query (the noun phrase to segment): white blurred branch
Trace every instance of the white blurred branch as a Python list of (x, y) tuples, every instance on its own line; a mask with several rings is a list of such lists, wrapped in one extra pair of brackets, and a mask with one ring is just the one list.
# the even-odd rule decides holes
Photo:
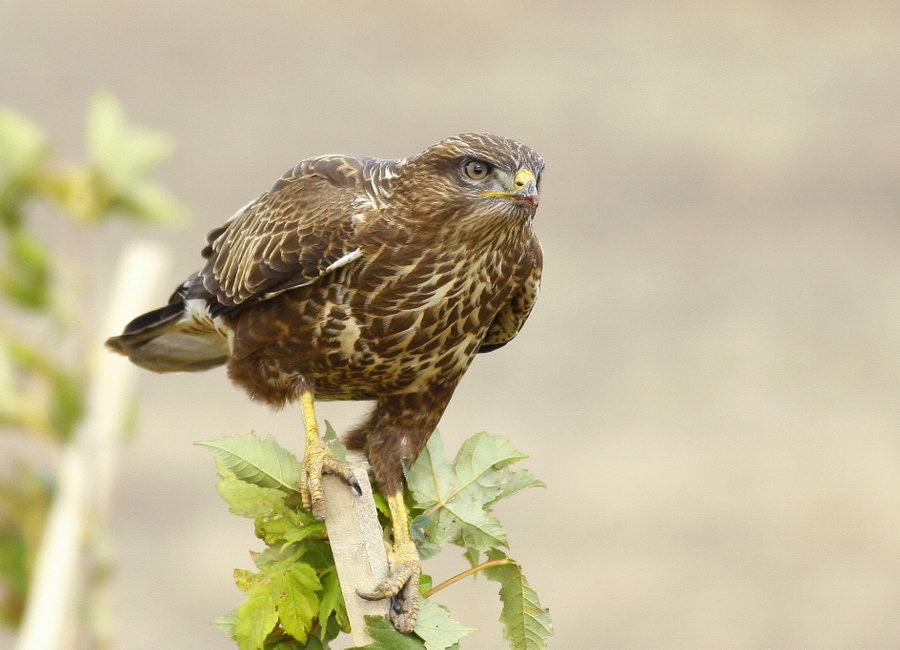
[(105, 318), (89, 348), (90, 377), (85, 418), (64, 450), (60, 462), (56, 494), (49, 515), (38, 556), (16, 650), (41, 650), (78, 647), (81, 634), (79, 623), (96, 549), (88, 548), (104, 538), (121, 444), (121, 430), (136, 378), (135, 369), (125, 358), (109, 352), (103, 344), (106, 337), (121, 330), (123, 325), (148, 307), (149, 299), (165, 271), (166, 255), (160, 245), (143, 242), (128, 246), (120, 258)]

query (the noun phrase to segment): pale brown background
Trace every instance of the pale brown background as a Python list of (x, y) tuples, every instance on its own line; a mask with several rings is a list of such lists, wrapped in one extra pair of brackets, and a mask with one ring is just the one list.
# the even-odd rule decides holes
[[(79, 159), (84, 111), (99, 86), (115, 91), (135, 120), (175, 135), (178, 151), (161, 169), (162, 180), (196, 212), (185, 231), (154, 232), (118, 225), (107, 227), (90, 257), (92, 310), (102, 304), (100, 286), (125, 238), (151, 234), (173, 247), (171, 286), (198, 267), (202, 237), (301, 158), (335, 151), (389, 157), (413, 154), (454, 131), (484, 130), (522, 139), (545, 156), (547, 169), (537, 226), (546, 254), (545, 285), (536, 309), (519, 340), (475, 362), (441, 424), (449, 448), (481, 429), (508, 436), (531, 457), (526, 464), (548, 484), (499, 507), (516, 556), (555, 619), (557, 648), (887, 648), (900, 646), (900, 432), (897, 403), (900, 311), (900, 6), (895, 2), (458, 2), (381, 3), (98, 1), (75, 3), (36, 1), (0, 3), (0, 100), (51, 128), (65, 160)], [(216, 493), (212, 458), (192, 441), (255, 430), (302, 451), (297, 411), (276, 414), (243, 398), (218, 371), (200, 375), (142, 376), (140, 432), (127, 451), (114, 512), (119, 563), (114, 587), (122, 648), (227, 648), (230, 644), (208, 622), (240, 602), (230, 569), (250, 566), (247, 549), (260, 549), (248, 522), (229, 515)], [(461, 621), (483, 628), (464, 648), (502, 648), (494, 583), (480, 581), (454, 587), (439, 596)], [(324, 406), (320, 413), (342, 428), (357, 419), (360, 407)], [(465, 564), (450, 555), (425, 566), (441, 579)], [(47, 235), (75, 252), (65, 235), (47, 228)]]

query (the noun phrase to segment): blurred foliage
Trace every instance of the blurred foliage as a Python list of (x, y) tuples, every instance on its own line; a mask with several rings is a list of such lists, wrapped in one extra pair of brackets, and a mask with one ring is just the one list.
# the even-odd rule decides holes
[(86, 128), (86, 163), (62, 169), (53, 165), (51, 143), (42, 129), (23, 115), (0, 106), (0, 249), (0, 436), (21, 435), (33, 453), (29, 462), (4, 458), (0, 464), (0, 621), (14, 626), (20, 620), (34, 558), (53, 491), (53, 477), (41, 475), (36, 458), (50, 456), (49, 466), (84, 414), (85, 362), (66, 358), (65, 344), (84, 334), (77, 326), (75, 291), (65, 271), (70, 263), (64, 251), (53, 249), (34, 229), (34, 215), (43, 205), (59, 222), (58, 229), (94, 227), (116, 216), (144, 223), (172, 223), (185, 217), (186, 209), (150, 177), (151, 172), (172, 150), (172, 140), (164, 134), (129, 124), (120, 103), (108, 92), (96, 94), (89, 109)]
[[(350, 629), (325, 526), (302, 508), (297, 482), (303, 465), (271, 437), (263, 440), (252, 434), (196, 443), (213, 452), (221, 480), (216, 487), (233, 514), (255, 520), (255, 534), (268, 548), (253, 555), (258, 572), (235, 570), (235, 582), (248, 597), (237, 609), (213, 622), (244, 650), (326, 650), (341, 631)], [(512, 471), (509, 466), (525, 458), (506, 438), (481, 432), (465, 441), (453, 461), (446, 459), (440, 434), (435, 430), (422, 454), (409, 470), (406, 500), (414, 537), (422, 560), (436, 555), (447, 542), (463, 548), (472, 568), (432, 589), (432, 577), (422, 575), (420, 611), (413, 634), (400, 634), (386, 619), (370, 618), (368, 631), (375, 641), (365, 647), (374, 650), (456, 650), (464, 637), (475, 630), (452, 619), (445, 607), (425, 598), (461, 578), (483, 571), (488, 579), (499, 582), (504, 635), (513, 650), (543, 650), (553, 631), (549, 616), (524, 577), (520, 566), (499, 548), (508, 546), (506, 535), (492, 508), (498, 501), (543, 483), (523, 469)], [(329, 424), (324, 437), (337, 458), (345, 459), (346, 453)], [(376, 502), (386, 515), (384, 498), (376, 493)]]

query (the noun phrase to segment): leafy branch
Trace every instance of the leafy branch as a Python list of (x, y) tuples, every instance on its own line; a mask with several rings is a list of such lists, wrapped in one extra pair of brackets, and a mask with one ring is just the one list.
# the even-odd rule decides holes
[(19, 462), (7, 456), (0, 472), (0, 624), (17, 625), (21, 620), (50, 503), (58, 492), (58, 462), (86, 414), (88, 363), (84, 350), (93, 328), (86, 327), (78, 308), (78, 287), (71, 277), (72, 262), (61, 248), (54, 248), (34, 229), (32, 217), (38, 204), (50, 208), (54, 228), (70, 241), (85, 230), (119, 216), (142, 223), (170, 223), (183, 217), (187, 210), (151, 178), (152, 170), (171, 152), (172, 141), (161, 133), (130, 124), (116, 98), (102, 91), (91, 102), (86, 127), (86, 163), (62, 168), (53, 164), (51, 140), (38, 125), (14, 110), (0, 106), (0, 303), (0, 436), (18, 435), (30, 447)]
[[(529, 487), (544, 485), (526, 470), (513, 471), (509, 466), (527, 457), (502, 437), (480, 432), (465, 442), (452, 462), (445, 457), (440, 433), (435, 432), (408, 474), (407, 504), (421, 559), (434, 556), (447, 542), (463, 548), (472, 567), (432, 588), (432, 577), (422, 575), (422, 602), (414, 634), (402, 635), (385, 619), (369, 616), (367, 632), (375, 641), (364, 647), (370, 650), (408, 649), (447, 650), (459, 647), (459, 640), (474, 630), (453, 620), (444, 607), (428, 599), (449, 585), (482, 571), (488, 579), (499, 582), (504, 634), (513, 649), (542, 650), (553, 633), (549, 615), (525, 579), (520, 566), (500, 549), (508, 543), (500, 521), (491, 512), (492, 505)], [(245, 650), (294, 650), (302, 648), (325, 649), (349, 624), (324, 526), (302, 508), (296, 486), (301, 464), (271, 437), (262, 440), (252, 434), (196, 443), (213, 451), (221, 480), (216, 486), (234, 514), (254, 519), (256, 534), (268, 547), (254, 557), (258, 572), (235, 571), (236, 584), (249, 596), (238, 609), (214, 622)], [(325, 438), (340, 458), (346, 454), (329, 426)]]

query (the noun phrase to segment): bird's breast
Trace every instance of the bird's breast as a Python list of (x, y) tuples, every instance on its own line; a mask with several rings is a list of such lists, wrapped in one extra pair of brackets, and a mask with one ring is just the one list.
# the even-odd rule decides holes
[(427, 251), (413, 257), (390, 256), (358, 263), (309, 286), (293, 290), (258, 305), (242, 315), (235, 329), (233, 366), (243, 357), (272, 383), (291, 376), (302, 375), (316, 379), (317, 396), (322, 399), (374, 399), (381, 395), (409, 391), (433, 385), (454, 385), (471, 362), (492, 321), (520, 279), (516, 256), (505, 256), (489, 250), (480, 255), (440, 255)]

